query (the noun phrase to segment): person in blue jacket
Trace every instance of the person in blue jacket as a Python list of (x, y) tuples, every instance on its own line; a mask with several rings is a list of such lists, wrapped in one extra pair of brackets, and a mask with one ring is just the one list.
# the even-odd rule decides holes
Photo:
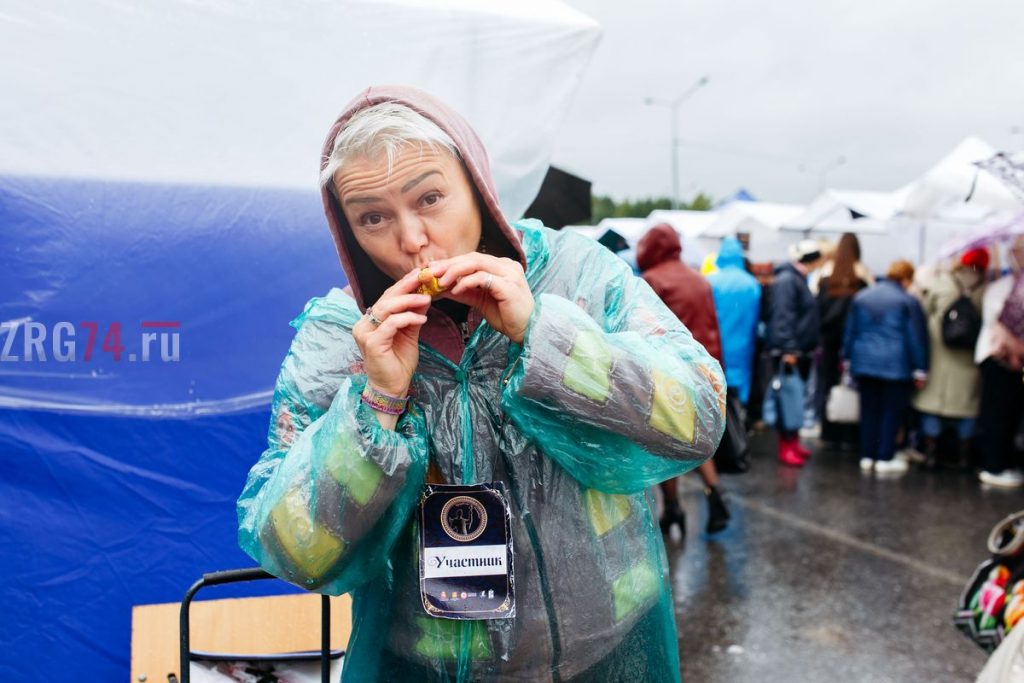
[(757, 326), (760, 312), (761, 286), (755, 277), (746, 271), (741, 243), (736, 238), (728, 238), (722, 241), (717, 260), (718, 270), (707, 277), (712, 289), (719, 325), (724, 368), (728, 390), (735, 391), (744, 405), (748, 402), (751, 388)]
[(844, 337), (843, 355), (847, 362), (860, 390), (862, 470), (898, 474), (907, 471), (907, 462), (894, 458), (896, 436), (914, 389), (920, 389), (926, 384), (928, 365), (928, 338), (924, 314), (918, 301), (906, 291), (913, 282), (914, 268), (908, 261), (898, 260), (890, 266), (885, 280), (857, 294), (853, 299)]

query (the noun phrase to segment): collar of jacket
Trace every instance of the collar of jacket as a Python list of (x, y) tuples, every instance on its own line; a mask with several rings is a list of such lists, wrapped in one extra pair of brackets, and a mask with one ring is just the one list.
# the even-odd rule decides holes
[(807, 277), (799, 271), (793, 263), (789, 262), (785, 262), (776, 267), (775, 274), (777, 277), (785, 272), (789, 272), (801, 278)]

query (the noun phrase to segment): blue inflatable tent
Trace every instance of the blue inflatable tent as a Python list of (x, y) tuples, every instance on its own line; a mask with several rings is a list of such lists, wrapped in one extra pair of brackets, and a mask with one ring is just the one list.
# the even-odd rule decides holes
[(132, 604), (178, 601), (191, 581), (205, 571), (253, 564), (237, 547), (234, 503), (248, 470), (265, 446), (271, 387), (294, 331), (288, 325), (309, 298), (345, 284), (315, 192), (13, 178), (0, 178), (0, 214), (5, 284), (0, 317), (4, 321), (0, 408), (0, 541), (5, 557), (0, 570), (7, 614), (0, 624), (0, 640), (6, 644), (0, 678), (7, 680), (67, 680), (72, 662), (83, 663), (89, 680), (125, 679)]

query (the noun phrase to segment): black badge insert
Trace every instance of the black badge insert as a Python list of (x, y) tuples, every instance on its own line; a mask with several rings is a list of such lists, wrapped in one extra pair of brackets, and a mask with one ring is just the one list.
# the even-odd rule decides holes
[(420, 572), (421, 592), (424, 608), (431, 616), (458, 619), (488, 619), (513, 617), (515, 613), (512, 539), (510, 529), (510, 515), (502, 482), (466, 486), (430, 484), (426, 486), (420, 506)]

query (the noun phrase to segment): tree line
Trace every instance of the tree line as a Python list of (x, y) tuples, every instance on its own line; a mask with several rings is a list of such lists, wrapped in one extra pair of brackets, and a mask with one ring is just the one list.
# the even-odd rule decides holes
[[(605, 218), (645, 217), (655, 210), (668, 210), (672, 208), (672, 199), (665, 197), (651, 197), (634, 200), (626, 199), (618, 201), (607, 195), (593, 195), (592, 200), (592, 214), (590, 224), (595, 225)], [(711, 197), (703, 193), (699, 193), (689, 202), (682, 202), (680, 208), (689, 210), (706, 211), (713, 208), (714, 203)]]

